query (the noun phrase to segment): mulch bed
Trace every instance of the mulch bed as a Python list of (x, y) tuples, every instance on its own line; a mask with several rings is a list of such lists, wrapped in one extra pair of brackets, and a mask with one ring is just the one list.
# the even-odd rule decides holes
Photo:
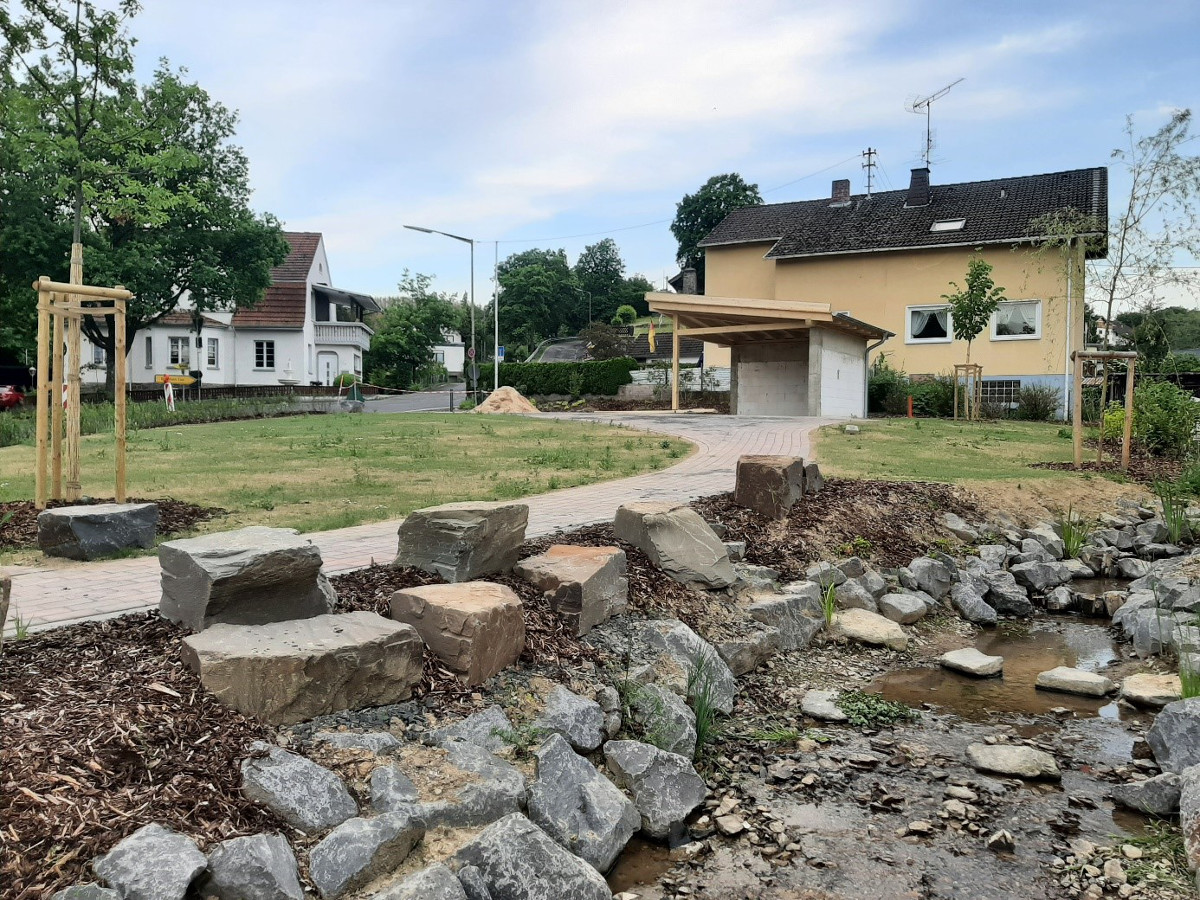
[(726, 525), (726, 540), (747, 542), (746, 561), (778, 570), (785, 579), (802, 578), (806, 568), (820, 557), (858, 555), (878, 566), (893, 567), (907, 565), (912, 559), (938, 547), (945, 536), (939, 520), (944, 513), (953, 512), (971, 521), (982, 516), (969, 497), (954, 486), (938, 483), (881, 481), (828, 478), (822, 491), (795, 505), (787, 519), (779, 522), (733, 504), (733, 494), (723, 494), (698, 501), (692, 505), (709, 521)]
[(149, 821), (168, 825), (204, 844), (239, 835), (287, 828), (280, 820), (241, 796), (238, 761), (251, 741), (272, 738), (272, 730), (218, 703), (180, 663), (177, 648), (184, 631), (149, 612), (101, 622), (74, 625), (6, 644), (0, 665), (0, 883), (3, 896), (17, 900), (47, 897), (70, 884), (93, 880), (88, 863)]
[[(20, 500), (0, 503), (0, 549), (37, 548), (37, 521), (38, 511), (33, 500)], [(159, 508), (158, 534), (168, 536), (192, 531), (200, 523), (228, 513), (225, 509), (206, 507), (171, 499), (129, 499), (130, 503), (157, 503)], [(51, 508), (79, 505), (56, 499), (47, 505)], [(100, 503), (116, 502), (111, 499), (99, 499), (91, 502)]]
[[(1119, 475), (1139, 484), (1151, 486), (1157, 481), (1177, 482), (1184, 470), (1185, 464), (1184, 460), (1135, 455), (1131, 456), (1129, 472), (1122, 472), (1119, 462), (1106, 459), (1103, 463), (1097, 463), (1094, 457), (1082, 463), (1081, 471), (1110, 475)], [(1031, 464), (1030, 468), (1059, 471), (1076, 471), (1072, 462), (1048, 462)]]
[[(590, 399), (583, 408), (586, 411), (654, 411), (671, 412), (671, 405), (669, 397), (664, 400), (647, 399), (643, 400), (611, 399), (600, 398)], [(683, 394), (680, 398), (680, 409), (712, 409), (721, 414), (728, 414), (730, 410), (729, 393), (723, 393), (699, 397)]]

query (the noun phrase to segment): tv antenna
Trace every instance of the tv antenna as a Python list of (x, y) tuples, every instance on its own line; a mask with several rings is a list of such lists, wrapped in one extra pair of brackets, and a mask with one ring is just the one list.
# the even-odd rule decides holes
[(874, 160), (878, 151), (873, 148), (868, 147), (861, 155), (866, 159), (862, 164), (862, 168), (866, 170), (866, 195), (869, 199), (872, 193), (873, 179), (873, 170), (877, 165)]
[(924, 153), (924, 162), (926, 167), (930, 167), (930, 160), (933, 147), (933, 140), (931, 126), (931, 107), (933, 102), (944, 96), (955, 86), (966, 79), (960, 76), (960, 78), (928, 96), (910, 101), (906, 106), (907, 111), (916, 114), (924, 114), (926, 118), (926, 133)]

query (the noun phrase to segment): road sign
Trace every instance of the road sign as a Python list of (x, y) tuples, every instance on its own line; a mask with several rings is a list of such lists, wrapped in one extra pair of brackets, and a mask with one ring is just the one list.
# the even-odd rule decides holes
[(168, 377), (170, 384), (183, 387), (195, 384), (196, 380), (194, 377), (185, 375), (155, 375), (155, 383), (160, 384), (167, 383)]
[(467, 357), (473, 360), (476, 356), (476, 351), (474, 347), (472, 347), (467, 349)]
[(497, 357), (499, 361), (503, 362), (505, 358), (505, 346), (502, 345), (497, 348)]

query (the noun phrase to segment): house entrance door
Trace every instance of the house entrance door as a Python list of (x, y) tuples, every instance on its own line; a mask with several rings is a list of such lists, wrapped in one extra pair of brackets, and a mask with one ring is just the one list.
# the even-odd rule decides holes
[(323, 385), (330, 386), (334, 384), (335, 380), (340, 373), (339, 358), (337, 352), (327, 351), (322, 351), (317, 354), (317, 375)]

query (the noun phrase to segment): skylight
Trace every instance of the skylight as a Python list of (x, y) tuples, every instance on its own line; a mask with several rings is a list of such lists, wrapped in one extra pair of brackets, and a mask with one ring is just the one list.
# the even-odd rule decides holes
[(930, 232), (945, 232), (962, 230), (965, 225), (965, 219), (953, 219), (949, 220), (942, 220), (936, 221), (931, 225)]

